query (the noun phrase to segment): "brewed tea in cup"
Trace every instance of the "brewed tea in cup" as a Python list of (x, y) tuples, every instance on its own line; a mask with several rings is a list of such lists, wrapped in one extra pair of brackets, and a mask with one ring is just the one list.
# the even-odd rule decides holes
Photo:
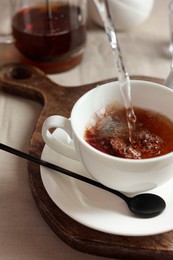
[(166, 117), (159, 113), (146, 109), (142, 109), (138, 107), (133, 107), (137, 120), (136, 120), (134, 129), (130, 129), (130, 127), (128, 124), (126, 113), (126, 109), (124, 107), (112, 104), (99, 111), (93, 114), (93, 115), (89, 121), (85, 133), (84, 138), (90, 145), (96, 149), (112, 156), (131, 159), (144, 159), (151, 158), (163, 155), (173, 151), (173, 122)]
[[(76, 103), (72, 109), (70, 119), (57, 115), (48, 117), (43, 124), (42, 135), (45, 142), (50, 148), (57, 152), (75, 160), (79, 160), (85, 167), (91, 175), (94, 178), (99, 182), (111, 188), (126, 192), (136, 193), (152, 189), (164, 183), (173, 177), (173, 137), (172, 133), (173, 127), (173, 91), (161, 85), (147, 81), (131, 80), (131, 89), (132, 103), (137, 115), (137, 124), (135, 144), (129, 143), (128, 136), (128, 130), (124, 114), (123, 105), (124, 103), (119, 85), (119, 82), (113, 82), (102, 85), (91, 90), (82, 96)], [(103, 151), (86, 140), (88, 130), (94, 131), (98, 134), (108, 135), (108, 141), (112, 140), (112, 144), (115, 154), (111, 154), (109, 150), (110, 146), (110, 142), (108, 142), (108, 152)], [(49, 129), (56, 128), (65, 131), (66, 142), (61, 134), (55, 139)], [(130, 157), (126, 156), (133, 147), (134, 151), (130, 151), (136, 153), (140, 157)], [(108, 121), (107, 123), (99, 121), (103, 119)], [(119, 124), (119, 128), (116, 130), (117, 124)], [(103, 139), (101, 143), (104, 147)]]

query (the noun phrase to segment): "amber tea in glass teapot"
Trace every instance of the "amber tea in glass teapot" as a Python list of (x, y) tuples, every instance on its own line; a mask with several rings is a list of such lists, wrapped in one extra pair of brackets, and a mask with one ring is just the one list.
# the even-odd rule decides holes
[(24, 57), (31, 61), (44, 70), (48, 69), (48, 72), (60, 72), (68, 70), (77, 65), (81, 60), (83, 55), (86, 38), (86, 0), (42, 0), (44, 1), (36, 0), (10, 0), (12, 17), (11, 18), (12, 34), (16, 48), (22, 53)]

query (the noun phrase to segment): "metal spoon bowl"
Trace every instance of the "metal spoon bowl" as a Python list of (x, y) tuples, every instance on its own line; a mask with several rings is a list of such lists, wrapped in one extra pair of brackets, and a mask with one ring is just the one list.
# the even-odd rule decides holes
[(63, 168), (41, 159), (37, 158), (8, 146), (1, 143), (0, 144), (0, 149), (7, 152), (28, 160), (38, 164), (59, 172), (60, 172), (65, 175), (69, 176), (86, 183), (102, 189), (114, 194), (122, 199), (126, 202), (128, 206), (130, 211), (134, 214), (139, 217), (148, 218), (154, 217), (160, 214), (165, 210), (166, 204), (164, 200), (159, 196), (151, 193), (147, 193), (139, 194), (133, 197), (129, 197), (122, 193), (118, 191), (105, 186), (98, 182), (86, 177), (80, 175)]

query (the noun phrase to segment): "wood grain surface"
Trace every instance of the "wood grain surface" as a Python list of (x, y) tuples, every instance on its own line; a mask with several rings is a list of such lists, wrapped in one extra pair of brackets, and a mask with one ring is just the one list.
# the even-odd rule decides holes
[[(130, 237), (126, 236), (112, 235), (94, 230), (79, 223), (72, 219), (60, 210), (53, 202), (48, 195), (42, 183), (40, 172), (40, 167), (34, 163), (28, 162), (28, 168), (32, 193), (38, 207), (43, 217), (52, 229), (62, 240), (73, 248), (80, 251), (102, 256), (123, 259), (165, 259), (163, 260), (173, 259), (173, 231), (158, 235), (141, 237)], [(53, 114), (59, 114), (68, 117), (73, 106), (77, 99), (87, 91), (99, 84), (114, 80), (112, 79), (78, 87), (68, 87), (60, 86), (50, 81), (44, 73), (34, 67), (18, 64), (8, 64), (0, 67), (0, 86), (5, 92), (31, 99), (42, 104), (43, 108), (36, 125), (30, 142), (29, 153), (40, 158), (44, 145), (44, 144), (41, 134), (41, 130), (43, 122), (47, 117)], [(139, 79), (161, 83), (163, 83), (161, 79), (140, 76), (136, 77), (134, 75), (133, 79)]]

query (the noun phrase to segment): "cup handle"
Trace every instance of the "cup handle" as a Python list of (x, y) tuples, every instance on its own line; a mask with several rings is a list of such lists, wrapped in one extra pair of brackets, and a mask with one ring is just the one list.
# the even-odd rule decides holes
[[(71, 123), (70, 119), (68, 119), (62, 116), (58, 116), (54, 115), (56, 116), (51, 116), (46, 119), (43, 124), (42, 131), (42, 135), (43, 139), (48, 146), (56, 152), (61, 154), (65, 156), (74, 160), (79, 160), (75, 150), (74, 143), (73, 145), (72, 132)], [(58, 136), (58, 138), (55, 138), (55, 137), (50, 131), (51, 128), (56, 128), (60, 130)]]

